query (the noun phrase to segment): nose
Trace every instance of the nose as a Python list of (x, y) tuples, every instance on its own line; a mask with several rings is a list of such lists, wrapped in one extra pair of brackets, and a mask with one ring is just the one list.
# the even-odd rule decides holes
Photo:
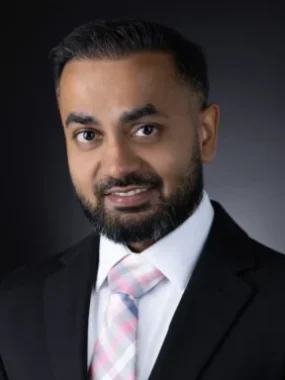
[(116, 178), (121, 178), (126, 175), (130, 173), (135, 172), (141, 167), (141, 160), (131, 148), (126, 144), (116, 142), (106, 148), (103, 153), (101, 163), (101, 168), (103, 172), (103, 176), (111, 177)]

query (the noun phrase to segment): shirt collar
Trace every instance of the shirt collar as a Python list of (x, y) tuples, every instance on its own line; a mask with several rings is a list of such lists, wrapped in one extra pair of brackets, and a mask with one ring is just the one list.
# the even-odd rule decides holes
[[(214, 211), (207, 193), (203, 190), (203, 196), (199, 205), (195, 211), (186, 221), (173, 231), (141, 253), (158, 269), (180, 290), (184, 291), (198, 259), (210, 230), (214, 215)], [(105, 281), (109, 271), (118, 261), (128, 254), (135, 254), (130, 251), (128, 247), (110, 240), (101, 235), (100, 241), (99, 264), (96, 286), (98, 291)]]

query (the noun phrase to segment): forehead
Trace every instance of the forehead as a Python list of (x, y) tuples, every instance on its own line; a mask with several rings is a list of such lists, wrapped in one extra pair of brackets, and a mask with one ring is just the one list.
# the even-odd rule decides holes
[(185, 97), (185, 90), (177, 80), (177, 76), (171, 56), (164, 53), (146, 53), (144, 52), (125, 57), (117, 60), (103, 60), (91, 59), (73, 60), (66, 64), (62, 74), (59, 86), (59, 103), (62, 113), (70, 112), (71, 109), (83, 112), (111, 112), (111, 110), (134, 107), (147, 102), (153, 103), (165, 108), (170, 106), (174, 107), (177, 102), (181, 105), (181, 101), (189, 100), (189, 95)]

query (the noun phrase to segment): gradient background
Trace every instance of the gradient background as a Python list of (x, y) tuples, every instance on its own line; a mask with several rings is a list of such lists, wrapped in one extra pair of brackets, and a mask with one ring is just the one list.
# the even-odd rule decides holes
[(73, 244), (90, 232), (90, 228), (73, 195), (67, 166), (64, 137), (54, 95), (51, 67), (47, 57), (50, 50), (61, 38), (75, 27), (94, 18), (115, 17), (132, 17), (149, 18), (173, 26), (204, 47), (208, 59), (211, 88), (210, 101), (219, 103), (221, 108), (221, 121), (218, 153), (214, 162), (205, 167), (206, 188), (211, 198), (218, 200), (242, 227), (254, 238), (285, 254), (285, 178), (284, 162), (285, 130), (283, 119), (285, 54), (284, 49), (285, 30), (281, 1), (262, 1), (258, 5), (216, 1), (202, 1), (198, 4), (194, 2), (175, 1), (165, 4), (148, 0), (143, 2), (106, 0), (101, 3), (97, 1), (79, 3), (75, 6), (54, 3), (20, 6), (13, 3), (9, 12), (4, 14), (7, 24), (2, 32), (7, 48), (2, 43), (1, 56), (1, 69), (2, 95), (9, 100), (7, 104), (2, 99), (1, 158), (2, 165), (1, 198), (1, 221), (2, 241), (0, 273), (36, 256), (52, 254)]

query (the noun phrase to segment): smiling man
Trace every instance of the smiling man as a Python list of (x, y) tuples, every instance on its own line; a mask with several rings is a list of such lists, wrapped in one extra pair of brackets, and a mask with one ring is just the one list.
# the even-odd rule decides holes
[(206, 61), (201, 48), (170, 28), (153, 22), (130, 20), (126, 21), (98, 21), (79, 27), (64, 39), (52, 52), (57, 100), (65, 136), (69, 169), (75, 194), (93, 229), (93, 233), (70, 249), (15, 271), (3, 281), (0, 302), (0, 379), (27, 380), (84, 380), (171, 380), (175, 379), (208, 380), (280, 380), (285, 378), (285, 257), (253, 240), (230, 217), (220, 204), (211, 200), (204, 189), (203, 165), (212, 161), (216, 152), (219, 117), (219, 105), (207, 103), (209, 90)]
[(70, 171), (79, 201), (97, 233), (101, 233), (114, 241), (127, 245), (137, 252), (141, 252), (176, 228), (192, 214), (201, 200), (203, 192), (202, 161), (210, 161), (215, 153), (219, 113), (216, 104), (204, 108), (205, 95), (200, 91), (196, 93), (187, 83), (182, 82), (175, 70), (173, 59), (170, 54), (147, 51), (115, 58), (102, 57), (98, 59), (73, 59), (65, 65), (58, 88), (58, 100), (66, 138)]

